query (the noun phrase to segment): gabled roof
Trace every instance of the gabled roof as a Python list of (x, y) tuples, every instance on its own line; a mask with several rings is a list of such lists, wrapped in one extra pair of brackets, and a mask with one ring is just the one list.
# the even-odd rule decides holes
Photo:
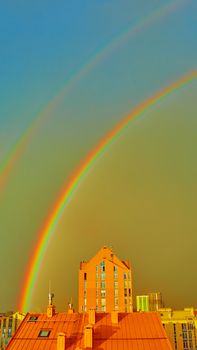
[[(39, 349), (50, 350), (57, 350), (57, 334), (60, 332), (64, 332), (66, 335), (66, 349), (74, 349), (82, 343), (83, 330), (84, 326), (87, 322), (86, 320), (88, 316), (81, 314), (76, 313), (72, 314), (64, 313), (56, 313), (52, 318), (48, 318), (46, 314), (32, 314), (28, 313), (8, 345), (7, 349), (18, 350), (31, 350), (31, 349), (35, 350)], [(39, 337), (40, 331), (43, 330), (49, 330), (50, 332), (49, 336), (45, 338)], [(31, 321), (32, 317), (33, 316), (38, 318), (34, 321)]]
[[(110, 313), (96, 313), (96, 322), (94, 326), (93, 339), (93, 350), (110, 350), (114, 349), (119, 350), (170, 350), (171, 346), (162, 325), (158, 314), (153, 312), (148, 312), (144, 313), (120, 313), (118, 324), (112, 324)], [(65, 350), (74, 350), (78, 347), (84, 350), (84, 328), (88, 323), (88, 314), (83, 314), (75, 313), (71, 314), (65, 313), (56, 313), (52, 318), (47, 318), (46, 314), (27, 314), (17, 331), (8, 345), (7, 350), (57, 350), (57, 333), (64, 332), (66, 336), (66, 341)], [(40, 338), (39, 334), (41, 330), (49, 330), (51, 334), (46, 338)], [(30, 321), (31, 316), (35, 316), (38, 318), (34, 321)]]
[(103, 246), (89, 261), (83, 262), (82, 261), (80, 265), (81, 269), (86, 268), (88, 267), (86, 266), (93, 264), (95, 261), (95, 265), (96, 264), (98, 260), (107, 260), (114, 263), (120, 267), (121, 267), (124, 269), (130, 269), (130, 264), (128, 261), (120, 260), (113, 252), (112, 248), (110, 248), (106, 246)]

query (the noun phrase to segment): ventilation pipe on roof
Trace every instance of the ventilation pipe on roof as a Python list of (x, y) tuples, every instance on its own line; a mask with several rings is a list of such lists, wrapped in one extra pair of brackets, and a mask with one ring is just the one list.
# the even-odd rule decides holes
[(88, 312), (88, 320), (89, 324), (93, 324), (94, 326), (95, 322), (95, 310), (93, 309), (89, 309)]
[(65, 333), (61, 332), (57, 334), (57, 350), (65, 350)]
[(49, 301), (47, 309), (47, 317), (51, 318), (52, 317), (54, 316), (55, 312), (55, 305), (54, 307), (53, 302), (54, 294), (50, 292), (49, 293)]
[(86, 326), (84, 332), (84, 348), (88, 348), (92, 349), (93, 345), (93, 326), (90, 324)]
[(118, 312), (116, 311), (112, 311), (111, 314), (111, 320), (112, 324), (118, 324)]

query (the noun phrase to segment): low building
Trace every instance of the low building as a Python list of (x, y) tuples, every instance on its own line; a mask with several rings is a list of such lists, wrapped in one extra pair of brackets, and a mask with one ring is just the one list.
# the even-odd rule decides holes
[(25, 315), (24, 313), (14, 312), (16, 313), (10, 312), (6, 312), (8, 313), (1, 313), (0, 316), (0, 350), (4, 350), (9, 342), (11, 338), (17, 329), (23, 319), (24, 319)]
[(161, 322), (159, 314), (154, 312), (140, 313), (133, 312), (131, 313), (118, 313), (116, 310), (109, 313), (98, 313), (94, 310), (90, 310), (86, 313), (77, 313), (73, 311), (71, 307), (67, 312), (62, 313), (56, 312), (52, 303), (50, 302), (46, 314), (28, 313), (8, 345), (7, 350), (35, 350), (39, 349), (46, 350), (82, 350), (86, 349), (99, 350), (109, 350), (114, 349), (119, 350), (128, 349), (133, 350), (137, 349), (150, 350), (172, 350), (171, 346)]
[(197, 320), (195, 310), (192, 308), (186, 308), (182, 310), (173, 310), (170, 308), (164, 308), (159, 310), (162, 322), (168, 337), (171, 343), (173, 350), (180, 350), (197, 349)]

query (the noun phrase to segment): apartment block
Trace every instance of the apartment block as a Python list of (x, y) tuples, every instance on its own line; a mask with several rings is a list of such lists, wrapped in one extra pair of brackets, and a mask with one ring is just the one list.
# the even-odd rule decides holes
[(162, 323), (165, 329), (167, 335), (171, 343), (173, 350), (197, 350), (197, 320), (195, 310), (192, 308), (185, 308), (182, 310), (173, 310), (170, 308), (164, 308), (159, 310), (160, 315)]
[(132, 290), (132, 275), (130, 262), (125, 260), (120, 260), (113, 252), (111, 248), (104, 246), (93, 258), (88, 261), (84, 261), (80, 263), (79, 278), (78, 307), (80, 312), (86, 312), (90, 309), (94, 309), (98, 312), (109, 312), (113, 311), (124, 312), (129, 312), (133, 311)]

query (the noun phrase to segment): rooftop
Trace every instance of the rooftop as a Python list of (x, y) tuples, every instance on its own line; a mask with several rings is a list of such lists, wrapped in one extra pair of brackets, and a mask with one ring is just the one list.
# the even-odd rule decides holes
[[(92, 338), (92, 350), (110, 350), (114, 349), (119, 350), (147, 350), (170, 350), (171, 347), (161, 323), (159, 315), (153, 312), (148, 312), (144, 313), (122, 313), (118, 314), (118, 322), (115, 323), (111, 313), (95, 313), (95, 323), (88, 327), (93, 327)], [(58, 349), (74, 350), (85, 349), (85, 330), (90, 321), (88, 313), (84, 314), (80, 313), (56, 313), (50, 318), (45, 314), (32, 314), (28, 313), (13, 337), (8, 345), (7, 350), (35, 350), (39, 349), (48, 350), (57, 350), (57, 338), (60, 331), (65, 337), (65, 345)]]

